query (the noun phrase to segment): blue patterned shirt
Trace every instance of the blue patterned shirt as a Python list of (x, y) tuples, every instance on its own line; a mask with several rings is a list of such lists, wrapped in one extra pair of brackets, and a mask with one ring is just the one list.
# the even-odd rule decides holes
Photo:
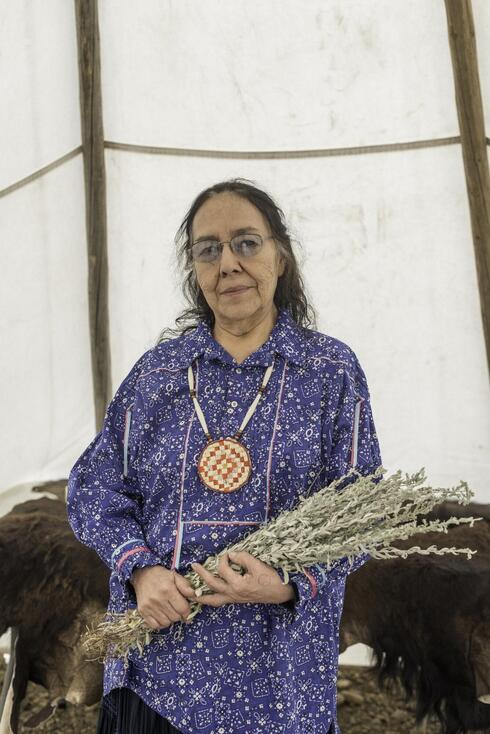
[[(137, 603), (130, 580), (134, 568), (159, 564), (185, 575), (193, 561), (201, 562), (298, 503), (299, 497), (323, 487), (355, 466), (364, 475), (382, 465), (365, 374), (353, 350), (344, 342), (315, 330), (298, 326), (286, 309), (282, 309), (266, 342), (239, 364), (215, 339), (208, 324), (200, 322), (197, 328), (147, 350), (131, 369), (108, 406), (103, 427), (73, 466), (68, 480), (68, 519), (78, 540), (95, 550), (111, 569), (109, 610), (121, 612)], [(104, 669), (104, 695), (116, 687), (128, 687), (185, 734), (338, 734), (336, 699), (340, 625), (346, 576), (371, 558), (368, 553), (335, 562), (329, 571), (324, 564), (311, 565), (305, 573), (291, 573), (300, 595), (297, 603), (230, 603), (217, 608), (205, 604), (189, 625), (179, 621), (156, 633), (142, 654), (131, 651), (127, 667), (121, 660), (106, 658)], [(274, 360), (274, 370), (241, 440), (251, 455), (252, 475), (239, 490), (225, 494), (208, 489), (197, 474), (197, 462), (206, 440), (189, 392), (187, 368), (193, 364), (197, 396), (213, 439), (236, 433), (260, 386), (266, 368)]]

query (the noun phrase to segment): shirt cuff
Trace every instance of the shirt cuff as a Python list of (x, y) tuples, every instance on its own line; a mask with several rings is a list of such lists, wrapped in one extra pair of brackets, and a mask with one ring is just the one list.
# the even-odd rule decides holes
[(290, 574), (290, 580), (294, 582), (297, 586), (299, 599), (295, 606), (295, 610), (302, 611), (306, 603), (316, 598), (320, 589), (326, 584), (328, 579), (327, 574), (319, 564), (305, 568), (304, 572), (297, 572)]
[[(294, 594), (294, 598), (293, 598), (281, 603), (273, 603), (269, 605), (271, 615), (277, 619), (282, 620), (289, 624), (294, 620), (295, 610), (295, 606), (299, 601), (300, 597), (298, 587), (295, 581), (291, 580), (291, 575), (287, 585), (292, 586)], [(284, 575), (281, 568), (276, 569), (282, 580), (284, 583)]]
[[(370, 556), (366, 553), (356, 556), (351, 563), (347, 557), (334, 561), (329, 571), (325, 563), (319, 563), (305, 568), (304, 572), (297, 572), (289, 573), (289, 583), (296, 587), (296, 598), (282, 604), (273, 605), (273, 615), (280, 618), (284, 623), (289, 624), (297, 620), (308, 608), (309, 602), (317, 598), (320, 590), (330, 586), (345, 578), (347, 574), (359, 568)], [(281, 577), (283, 577), (282, 569), (276, 569)]]
[(114, 551), (112, 559), (114, 572), (123, 584), (130, 581), (134, 569), (158, 565), (163, 565), (161, 560), (141, 539), (136, 539), (125, 544)]
[[(324, 572), (327, 574), (328, 580), (332, 581), (346, 578), (348, 574), (352, 573), (359, 569), (365, 563), (373, 557), (368, 552), (364, 552), (354, 556), (351, 560), (346, 556), (333, 562), (332, 566), (329, 570)], [(317, 564), (317, 566), (324, 567), (324, 569), (326, 564)]]

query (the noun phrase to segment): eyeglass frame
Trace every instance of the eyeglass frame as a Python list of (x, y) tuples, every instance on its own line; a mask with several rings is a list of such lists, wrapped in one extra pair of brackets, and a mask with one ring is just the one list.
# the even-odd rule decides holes
[[(210, 238), (205, 240), (200, 240), (191, 244), (190, 250), (192, 254), (192, 257), (195, 262), (207, 262), (207, 264), (210, 264), (218, 262), (221, 260), (223, 249), (223, 245), (228, 243), (236, 256), (236, 253), (231, 246), (231, 242), (237, 237), (245, 236), (249, 234), (260, 237), (262, 241), (261, 248), (262, 249), (263, 244), (266, 240), (271, 239), (276, 239), (272, 236), (263, 237), (260, 233), (252, 232), (248, 233), (244, 232), (246, 233), (236, 234), (230, 241), (219, 241), (215, 239)], [(203, 241), (217, 243), (220, 248), (219, 256), (214, 260), (208, 261), (199, 261), (195, 259), (193, 253), (193, 249), (194, 245), (198, 244)]]

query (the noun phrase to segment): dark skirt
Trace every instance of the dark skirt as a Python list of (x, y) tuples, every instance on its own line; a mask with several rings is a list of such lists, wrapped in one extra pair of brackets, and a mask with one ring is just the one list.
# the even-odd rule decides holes
[(96, 734), (182, 734), (179, 730), (170, 724), (167, 720), (152, 709), (135, 693), (130, 688), (115, 688), (102, 698), (97, 727)]

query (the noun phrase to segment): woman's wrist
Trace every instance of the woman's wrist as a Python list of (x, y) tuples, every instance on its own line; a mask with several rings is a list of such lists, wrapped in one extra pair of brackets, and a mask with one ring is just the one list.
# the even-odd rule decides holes
[(293, 610), (296, 604), (299, 600), (299, 594), (297, 586), (294, 581), (290, 581), (287, 585), (291, 591), (290, 596), (287, 601), (282, 602), (282, 605), (291, 610)]
[(291, 602), (296, 603), (299, 599), (299, 594), (297, 586), (293, 580), (289, 580), (287, 584), (284, 584), (284, 573), (282, 568), (276, 568), (276, 572), (280, 578), (283, 585), (287, 591), (287, 597), (280, 603), (290, 604)]
[(294, 604), (299, 598), (299, 596), (296, 584), (291, 581), (284, 586), (286, 597), (281, 603), (289, 605)]
[(130, 578), (130, 582), (135, 590), (138, 583), (141, 577), (145, 576), (145, 572), (153, 571), (156, 568), (162, 569), (165, 571), (171, 571), (167, 569), (160, 564), (156, 566), (143, 566), (134, 568), (132, 574)]

